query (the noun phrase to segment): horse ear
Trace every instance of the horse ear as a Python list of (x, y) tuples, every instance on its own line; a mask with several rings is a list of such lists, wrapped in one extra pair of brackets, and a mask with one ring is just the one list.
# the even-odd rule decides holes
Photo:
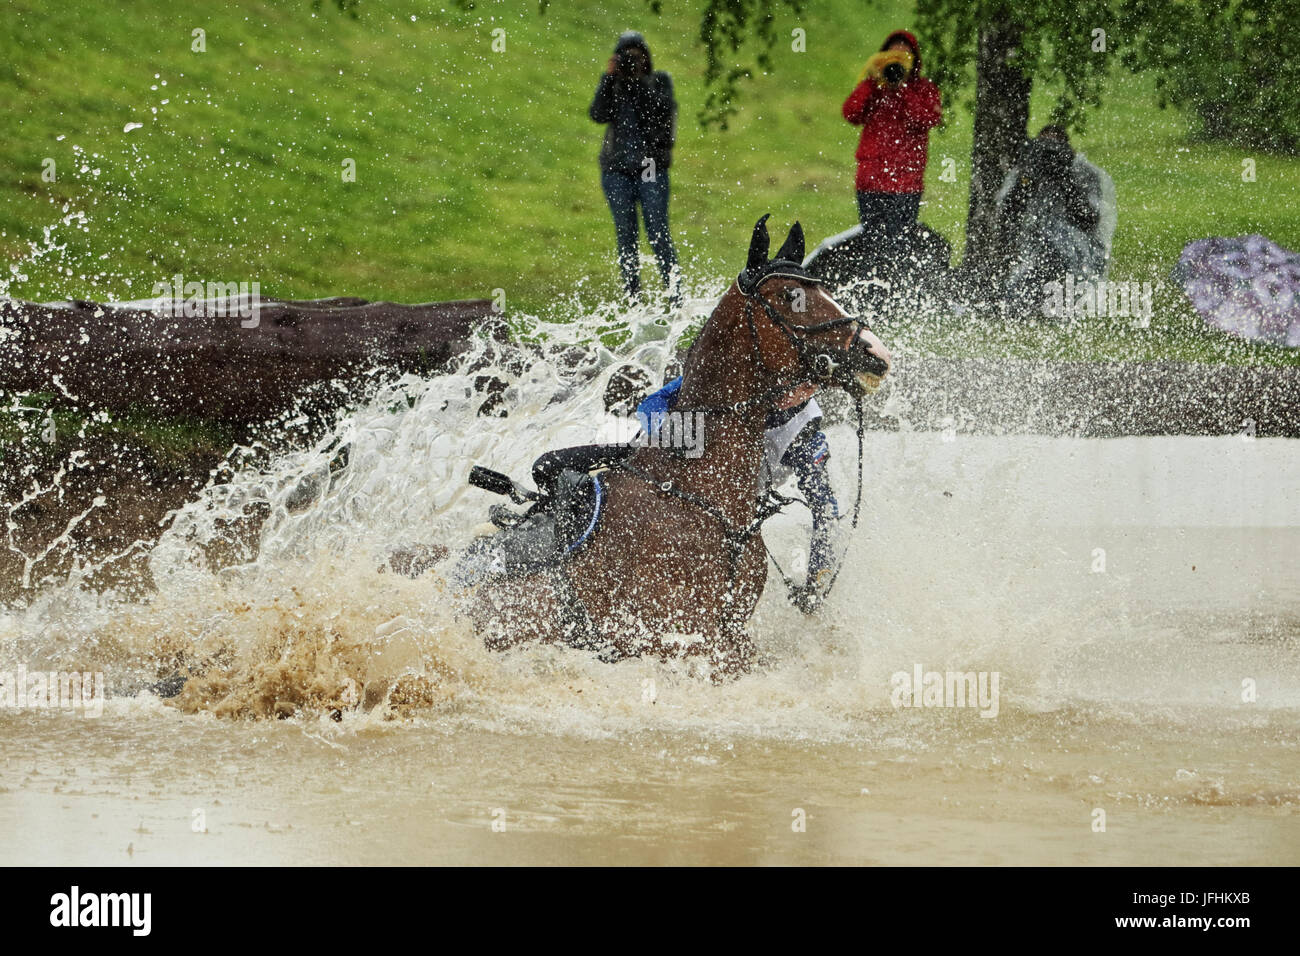
[(796, 262), (802, 264), (805, 252), (805, 240), (800, 222), (796, 221), (790, 231), (785, 241), (778, 252), (776, 258)]
[(770, 242), (766, 224), (771, 213), (763, 215), (757, 222), (754, 228), (748, 255), (747, 268), (756, 268), (767, 264)]

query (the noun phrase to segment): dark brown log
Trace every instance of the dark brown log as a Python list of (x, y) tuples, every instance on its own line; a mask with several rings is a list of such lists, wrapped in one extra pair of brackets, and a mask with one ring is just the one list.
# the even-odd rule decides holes
[(262, 422), (287, 409), (314, 384), (352, 379), (375, 366), (399, 372), (433, 373), (444, 370), (465, 351), (475, 334), (505, 339), (505, 324), (489, 299), (410, 305), (343, 297), (311, 301), (261, 300), (256, 327), (246, 329), (240, 316), (222, 314), (208, 302), (202, 316), (182, 317), (138, 307), (75, 302), (39, 304), (8, 300), (0, 305), (0, 393), (51, 392), (60, 404), (120, 411), (136, 407), (164, 416), (190, 416), (235, 423)]

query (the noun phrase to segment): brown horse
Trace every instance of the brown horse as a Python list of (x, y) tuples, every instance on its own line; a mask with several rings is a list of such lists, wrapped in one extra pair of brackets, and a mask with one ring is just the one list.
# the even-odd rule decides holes
[(601, 475), (606, 499), (599, 527), (578, 551), (557, 568), (512, 581), (479, 586), (471, 610), (489, 647), (501, 649), (530, 639), (604, 648), (611, 655), (706, 656), (715, 680), (747, 669), (755, 654), (745, 626), (762, 593), (766, 576), (766, 554), (761, 535), (767, 492), (760, 486), (765, 424), (773, 402), (801, 387), (840, 386), (857, 397), (877, 386), (889, 367), (889, 353), (860, 320), (845, 313), (801, 266), (804, 250), (803, 232), (797, 222), (774, 259), (769, 260), (766, 215), (755, 226), (746, 268), (723, 296), (689, 352), (675, 411), (703, 414), (704, 450), (694, 458), (667, 448), (643, 447)]

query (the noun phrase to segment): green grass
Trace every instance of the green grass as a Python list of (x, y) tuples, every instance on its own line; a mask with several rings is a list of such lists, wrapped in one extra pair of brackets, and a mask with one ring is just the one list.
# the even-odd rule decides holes
[[(596, 160), (602, 130), (585, 117), (588, 104), (617, 32), (635, 24), (646, 32), (658, 66), (673, 73), (681, 106), (679, 143), (673, 168), (673, 230), (688, 274), (716, 278), (739, 270), (753, 219), (769, 210), (778, 224), (799, 218), (813, 241), (852, 226), (855, 130), (838, 113), (864, 58), (888, 29), (911, 22), (910, 4), (818, 0), (798, 22), (785, 13), (777, 36), (807, 30), (807, 54), (777, 46), (774, 72), (749, 84), (741, 113), (728, 132), (702, 131), (693, 119), (704, 97), (697, 3), (672, 0), (661, 18), (648, 13), (644, 0), (557, 3), (539, 17), (536, 0), (481, 2), (473, 12), (446, 5), (364, 0), (358, 21), (342, 15), (327, 1), (315, 15), (309, 1), (144, 3), (9, 1), (0, 32), (0, 256), (15, 271), (7, 293), (30, 300), (147, 298), (154, 282), (180, 272), (193, 279), (258, 280), (266, 296), (313, 297), (344, 293), (407, 302), (506, 294), (507, 309), (539, 312), (578, 289), (586, 302), (616, 293), (612, 226), (600, 191)], [(1284, 245), (1300, 248), (1300, 159), (1256, 154), (1258, 182), (1241, 183), (1242, 150), (1187, 142), (1185, 118), (1155, 109), (1151, 81), (1116, 70), (1103, 105), (1076, 144), (1115, 177), (1121, 207), (1113, 279), (1165, 279), (1185, 241), (1209, 235), (1263, 232)], [(1206, 330), (1173, 293), (1164, 298), (1150, 330), (1120, 334), (1103, 324), (1048, 329), (892, 320), (886, 330), (922, 351), (950, 354), (1160, 358), (1256, 364), (1300, 364), (1300, 351), (1252, 346)], [(948, 123), (933, 136), (923, 218), (960, 247), (968, 194), (971, 117), (948, 97)], [(44, 230), (79, 210), (89, 223), (56, 226), (51, 249), (33, 258), (29, 242), (45, 250)], [(1039, 85), (1031, 130), (1045, 121), (1052, 91)], [(940, 181), (944, 156), (956, 160), (957, 182)], [(506, 30), (506, 52), (492, 53), (492, 29)], [(205, 29), (207, 52), (191, 52), (193, 29)], [(40, 179), (46, 157), (57, 164), (57, 182)], [(356, 160), (357, 182), (343, 182), (342, 162)]]
[(197, 457), (219, 459), (234, 445), (240, 436), (234, 428), (210, 421), (176, 417), (161, 418), (147, 409), (135, 408), (116, 414), (88, 414), (59, 408), (53, 395), (41, 393), (16, 397), (0, 395), (0, 464), (8, 458), (13, 462), (25, 452), (53, 458), (79, 446), (84, 439), (119, 438), (150, 453), (160, 464), (181, 466)]

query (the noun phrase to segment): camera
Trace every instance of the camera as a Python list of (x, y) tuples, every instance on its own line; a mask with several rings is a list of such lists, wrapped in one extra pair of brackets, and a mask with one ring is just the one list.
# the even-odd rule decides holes
[(638, 77), (645, 73), (646, 62), (645, 55), (641, 50), (635, 47), (629, 47), (619, 51), (615, 55), (618, 71), (621, 76), (632, 78)]
[(1024, 144), (1018, 162), (1024, 176), (1033, 181), (1062, 181), (1069, 176), (1073, 158), (1072, 150), (1066, 145), (1041, 139), (1033, 139)]
[(897, 86), (902, 82), (905, 76), (905, 70), (902, 64), (898, 63), (889, 63), (882, 72), (884, 81), (892, 86)]

